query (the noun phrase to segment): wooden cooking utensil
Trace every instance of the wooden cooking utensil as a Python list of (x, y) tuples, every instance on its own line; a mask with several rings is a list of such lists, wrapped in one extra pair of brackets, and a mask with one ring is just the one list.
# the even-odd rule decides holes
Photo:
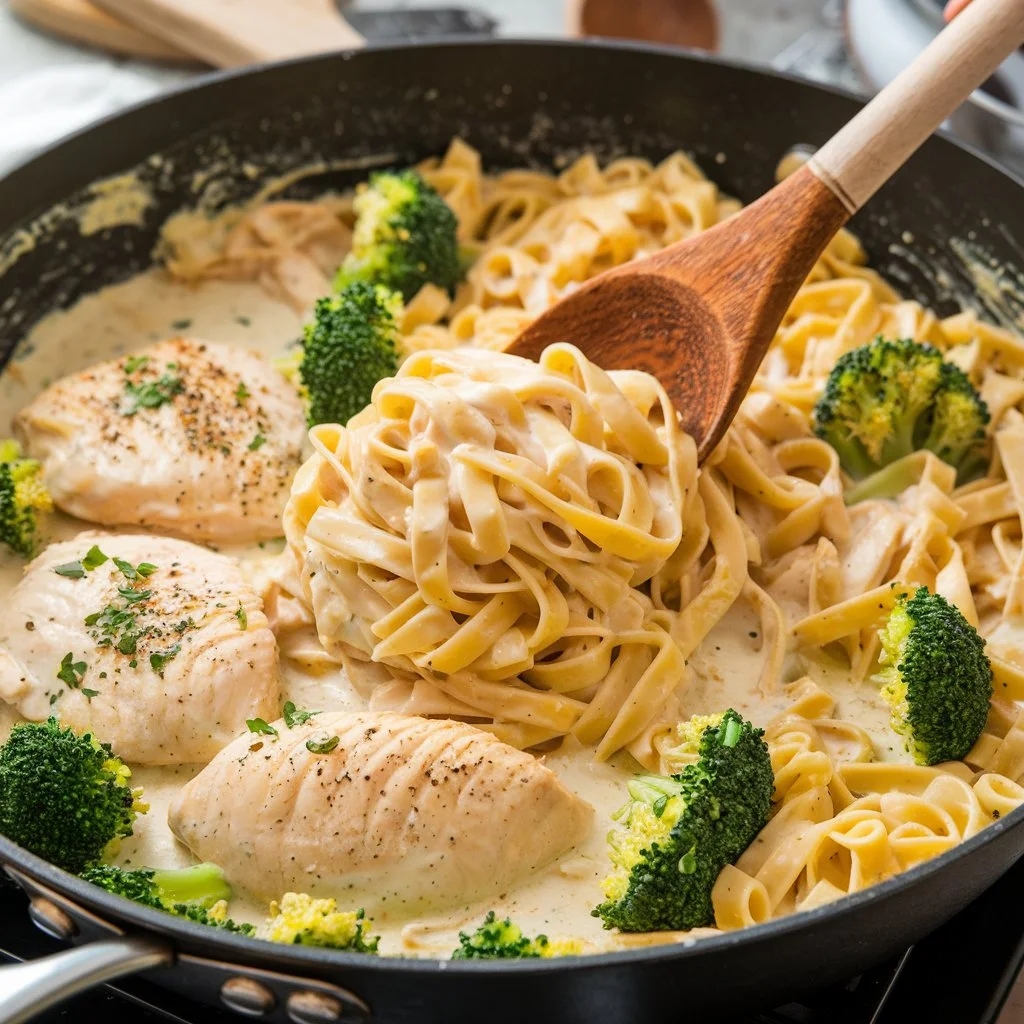
[(119, 55), (153, 60), (194, 63), (195, 59), (192, 54), (158, 37), (140, 30), (102, 11), (86, 0), (10, 0), (11, 10), (22, 19), (38, 28), (71, 41), (96, 47)]
[(703, 460), (721, 440), (753, 378), (793, 297), (838, 229), (892, 176), (934, 129), (1024, 41), (1024, 0), (976, 0), (899, 76), (881, 92), (799, 170), (745, 210), (704, 233), (594, 278), (541, 315), (519, 336), (510, 351), (534, 359), (551, 342), (572, 342), (604, 368), (640, 368), (653, 374), (664, 384)]
[(365, 41), (343, 18), (332, 0), (164, 0), (95, 0), (98, 7), (144, 31), (163, 39), (216, 66), (229, 67), (359, 46)]

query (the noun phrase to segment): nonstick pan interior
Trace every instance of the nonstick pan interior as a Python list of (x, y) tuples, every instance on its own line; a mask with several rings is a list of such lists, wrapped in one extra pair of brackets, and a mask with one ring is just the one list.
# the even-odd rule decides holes
[[(442, 152), (456, 135), (480, 149), (486, 165), (557, 167), (588, 150), (604, 161), (631, 153), (657, 159), (683, 147), (725, 191), (749, 202), (772, 185), (778, 159), (794, 144), (819, 145), (857, 109), (854, 99), (797, 81), (648, 47), (579, 43), (519, 43), (502, 41), (360, 51), (309, 59), (218, 78), (160, 99), (75, 136), (0, 181), (0, 357), (7, 359), (35, 319), (151, 264), (161, 225), (172, 213), (199, 204), (210, 211), (255, 195), (263, 183), (298, 168), (320, 168), (296, 180), (284, 194), (301, 198), (354, 185), (376, 166), (407, 163)], [(361, 959), (308, 949), (271, 947), (206, 930), (116, 901), (22, 854), (0, 839), (0, 861), (13, 862), (107, 918), (173, 935), (178, 946), (200, 955), (328, 977), (360, 995), (378, 1021), (462, 1021), (666, 1021), (773, 1004), (786, 997), (848, 976), (904, 947), (958, 911), (1020, 856), (1024, 842), (1023, 808), (947, 856), (841, 904), (692, 947), (666, 947), (558, 963), (452, 964)], [(904, 293), (948, 314), (973, 283), (960, 255), (971, 247), (1000, 264), (1024, 264), (1024, 192), (1018, 182), (951, 142), (934, 138), (852, 223), (873, 261)], [(129, 172), (148, 188), (149, 204), (127, 210), (131, 222), (84, 228), (79, 212), (96, 198), (96, 181)], [(196, 990), (195, 977), (182, 965), (155, 977), (187, 992)], [(1012, 292), (995, 290), (995, 313), (1005, 319), (1020, 313)]]

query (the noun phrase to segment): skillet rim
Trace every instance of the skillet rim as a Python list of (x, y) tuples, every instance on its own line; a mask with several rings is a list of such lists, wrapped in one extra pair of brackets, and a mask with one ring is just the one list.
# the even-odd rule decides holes
[[(279, 944), (226, 932), (138, 904), (124, 897), (113, 895), (25, 850), (0, 834), (0, 867), (11, 867), (46, 885), (89, 910), (105, 913), (105, 922), (119, 928), (124, 920), (151, 934), (172, 938), (177, 935), (238, 951), (239, 955), (254, 954), (261, 960), (272, 954), (276, 968), (313, 966), (325, 970), (338, 966), (364, 968), (375, 973), (409, 969), (417, 974), (509, 972), (531, 974), (558, 971), (579, 972), (613, 965), (621, 966), (715, 954), (719, 950), (784, 939), (789, 935), (827, 919), (840, 930), (842, 919), (901, 890), (913, 888), (1010, 832), (1024, 827), (1024, 804), (949, 850), (906, 871), (854, 893), (807, 911), (799, 911), (760, 924), (711, 936), (638, 948), (537, 959), (459, 960), (351, 953), (319, 947)], [(175, 947), (176, 953), (191, 951)]]
[[(212, 70), (106, 115), (61, 137), (0, 174), (0, 193), (17, 185), (19, 177), (31, 178), (37, 164), (50, 158), (63, 147), (82, 141), (86, 136), (143, 110), (192, 92), (281, 69), (332, 62), (358, 60), (362, 54), (399, 53), (410, 50), (454, 50), (527, 46), (548, 48), (641, 53), (719, 67), (745, 74), (779, 80), (807, 89), (816, 90), (864, 106), (870, 97), (850, 89), (801, 77), (794, 73), (733, 58), (719, 57), (701, 50), (639, 41), (591, 38), (565, 39), (554, 37), (490, 36), (473, 39), (457, 36), (437, 37), (429, 44), (413, 41), (369, 42), (361, 48), (331, 51), (243, 67)], [(932, 135), (973, 157), (1024, 190), (1024, 171), (1018, 174), (969, 142), (957, 138), (947, 129), (939, 127)], [(0, 226), (0, 242), (4, 241), (13, 229), (27, 222), (23, 217), (8, 227)], [(132, 169), (118, 166), (79, 188)], [(29, 211), (28, 223), (47, 208)], [(64, 196), (51, 201), (52, 205), (68, 198)]]
[[(322, 977), (341, 967), (386, 974), (397, 971), (419, 974), (541, 974), (583, 971), (711, 955), (721, 950), (782, 939), (826, 919), (841, 927), (840, 921), (869, 904), (919, 885), (1024, 824), (1023, 804), (971, 838), (922, 864), (839, 900), (750, 927), (699, 939), (638, 948), (547, 959), (459, 961), (350, 953), (316, 947), (273, 944), (197, 924), (108, 893), (47, 862), (0, 835), (0, 867), (10, 866), (83, 906), (103, 915), (118, 928), (124, 921), (150, 934), (185, 940), (183, 953), (202, 945), (236, 952), (240, 963), (273, 959), (276, 969), (314, 970)], [(427, 44), (412, 41), (371, 43), (359, 49), (331, 51), (253, 66), (208, 72), (90, 123), (55, 141), (0, 176), (0, 192), (17, 189), (19, 177), (33, 177), (38, 165), (102, 128), (184, 95), (247, 77), (271, 73), (283, 68), (360, 59), (361, 54), (400, 53), (407, 51), (531, 47), (641, 53), (719, 67), (760, 78), (779, 79), (802, 88), (835, 96), (863, 106), (867, 98), (848, 89), (803, 78), (795, 74), (679, 47), (622, 40), (517, 37), (440, 37)], [(991, 157), (942, 129), (934, 133), (945, 144), (961, 150), (1024, 191), (1024, 179)], [(49, 208), (44, 205), (2, 229), (1, 241)], [(113, 167), (78, 188), (126, 171), (126, 167)], [(52, 205), (66, 199), (67, 195), (50, 200)]]

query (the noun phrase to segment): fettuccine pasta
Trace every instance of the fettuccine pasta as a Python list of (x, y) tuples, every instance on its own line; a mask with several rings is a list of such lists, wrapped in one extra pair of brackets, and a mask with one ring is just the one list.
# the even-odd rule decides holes
[[(443, 158), (420, 167), (458, 216), (460, 241), (475, 259), (454, 297), (428, 285), (405, 306), (400, 374), (378, 385), (370, 407), (347, 424), (313, 429), (314, 455), (297, 477), (285, 522), (292, 567), (271, 588), (283, 652), (318, 668), (340, 661), (373, 708), (464, 718), (523, 748), (551, 747), (570, 736), (603, 759), (629, 756), (651, 770), (669, 771), (667, 734), (684, 713), (723, 710), (688, 703), (696, 677), (706, 698), (716, 687), (702, 660), (709, 635), (740, 610), (758, 624), (759, 668), (749, 682), (751, 716), (765, 726), (777, 782), (772, 819), (748, 851), (719, 877), (713, 900), (719, 929), (739, 928), (838, 899), (937, 856), (1024, 803), (1024, 339), (964, 312), (944, 319), (900, 295), (871, 269), (856, 238), (840, 231), (799, 291), (727, 436), (698, 471), (693, 441), (680, 431), (664, 390), (640, 372), (601, 372), (565, 340), (532, 365), (502, 353), (532, 318), (593, 275), (708, 228), (739, 209), (680, 152), (661, 161), (577, 159), (557, 175), (523, 169), (485, 175), (477, 152), (457, 140)], [(845, 503), (849, 486), (835, 451), (812, 432), (811, 412), (838, 357), (880, 335), (931, 343), (970, 375), (991, 411), (989, 467), (982, 479), (957, 487), (955, 471), (926, 450), (891, 467), (905, 484), (898, 499)], [(966, 762), (921, 768), (842, 711), (823, 680), (841, 677), (870, 703), (878, 664), (878, 627), (898, 598), (921, 585), (946, 597), (988, 640), (996, 688), (987, 727)], [(279, 288), (290, 266), (299, 304), (334, 237), (320, 215), (297, 220), (293, 204), (270, 204), (257, 225), (234, 224), (234, 244), (204, 265), (203, 274), (272, 274)], [(343, 199), (312, 207), (351, 229), (351, 204)]]

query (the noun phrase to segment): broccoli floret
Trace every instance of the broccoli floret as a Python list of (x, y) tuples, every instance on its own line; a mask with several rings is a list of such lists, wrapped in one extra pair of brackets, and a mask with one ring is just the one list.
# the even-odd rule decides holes
[(550, 939), (544, 935), (539, 935), (534, 939), (527, 938), (519, 927), (508, 918), (499, 921), (493, 910), (486, 915), (482, 924), (471, 934), (459, 932), (459, 947), (452, 953), (452, 959), (482, 959), (545, 958), (567, 955), (577, 955), (583, 951), (583, 942), (575, 939)]
[(608, 927), (630, 932), (692, 929), (713, 923), (712, 889), (721, 870), (740, 856), (769, 819), (774, 777), (763, 734), (731, 709), (725, 712), (718, 724), (707, 727), (700, 740), (698, 760), (672, 776), (642, 775), (629, 783), (630, 803), (617, 815), (626, 828), (609, 834), (610, 856), (615, 869), (602, 885), (607, 899), (592, 912)]
[(40, 463), (33, 459), (23, 458), (20, 446), (13, 440), (0, 441), (0, 540), (21, 557), (31, 557), (37, 547), (40, 517), (53, 509), (52, 500), (43, 482)]
[(354, 207), (357, 216), (352, 247), (337, 275), (336, 288), (341, 290), (354, 281), (365, 281), (384, 285), (400, 293), (407, 302), (428, 282), (453, 293), (462, 275), (462, 264), (457, 237), (457, 219), (443, 198), (414, 170), (376, 173), (355, 198)]
[(43, 723), (23, 723), (15, 726), (6, 744), (0, 750), (0, 832), (26, 849), (71, 872), (78, 873), (112, 851), (120, 838), (132, 834), (135, 817), (149, 808), (141, 801), (141, 791), (128, 785), (131, 772), (106, 744), (101, 744), (89, 733), (78, 735), (52, 718)]
[(675, 774), (688, 764), (698, 761), (701, 744), (705, 731), (710, 728), (718, 728), (724, 715), (720, 714), (696, 715), (676, 726), (676, 743), (665, 743), (661, 750), (662, 767), (671, 774)]
[(374, 386), (380, 379), (394, 375), (398, 368), (397, 327), (402, 302), (397, 294), (381, 286), (357, 281), (338, 295), (318, 300), (315, 310), (315, 320), (306, 327), (299, 372), (306, 398), (310, 426), (322, 423), (345, 423), (369, 403)]
[(845, 354), (836, 362), (814, 411), (815, 432), (836, 450), (845, 471), (855, 479), (862, 479), (916, 450), (927, 449), (957, 469), (961, 482), (977, 474), (984, 466), (985, 428), (990, 419), (987, 406), (962, 370), (945, 360), (937, 349), (905, 339), (892, 341), (880, 338)]
[(285, 893), (279, 902), (272, 903), (270, 909), (271, 916), (259, 930), (260, 937), (274, 942), (326, 947), (353, 952), (376, 953), (380, 937), (369, 935), (370, 922), (365, 919), (364, 911), (338, 911), (335, 899), (315, 899), (307, 894)]
[(214, 927), (233, 933), (251, 936), (256, 935), (256, 928), (251, 924), (237, 922), (228, 917), (228, 903), (222, 899), (208, 908), (194, 904), (176, 904), (172, 909), (173, 914), (203, 925)]
[(252, 925), (236, 923), (227, 916), (227, 901), (231, 896), (231, 890), (220, 868), (213, 864), (204, 863), (183, 869), (147, 869), (129, 870), (109, 865), (95, 865), (82, 872), (83, 879), (107, 891), (153, 908), (203, 924), (242, 934), (252, 934), (255, 930)]
[(880, 693), (892, 709), (891, 725), (906, 740), (906, 748), (917, 763), (927, 765), (964, 758), (975, 744), (986, 722), (992, 690), (992, 667), (984, 652), (985, 642), (956, 607), (923, 586), (910, 599), (902, 595), (879, 634), (881, 642), (879, 681), (883, 683)]
[(231, 897), (231, 890), (220, 868), (213, 864), (205, 863), (182, 869), (146, 869), (130, 870), (108, 865), (97, 865), (86, 869), (81, 875), (84, 879), (110, 892), (159, 909), (169, 910), (180, 904), (191, 904), (206, 908)]

